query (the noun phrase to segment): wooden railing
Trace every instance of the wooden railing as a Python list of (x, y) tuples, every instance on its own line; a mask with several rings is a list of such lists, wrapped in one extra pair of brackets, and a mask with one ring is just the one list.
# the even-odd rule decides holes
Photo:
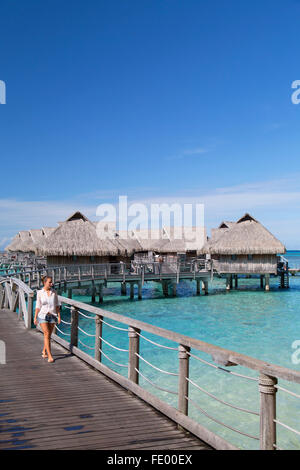
[[(58, 296), (64, 312), (69, 311), (70, 315), (62, 315), (62, 325), (56, 325), (56, 334), (52, 338), (84, 361), (138, 396), (183, 427), (197, 436), (216, 449), (237, 449), (237, 447), (202, 425), (190, 416), (190, 406), (211, 421), (235, 433), (257, 442), (261, 450), (272, 450), (279, 449), (277, 442), (277, 427), (279, 426), (299, 437), (300, 432), (276, 417), (276, 392), (287, 394), (293, 399), (300, 399), (300, 394), (282, 386), (281, 380), (300, 385), (300, 372), (275, 365), (183, 335), (115, 313), (74, 300)], [(191, 361), (202, 364), (216, 372), (257, 384), (256, 392), (251, 403), (255, 403), (260, 395), (260, 410), (249, 409), (223, 397), (220, 390), (209, 391), (199, 384), (199, 379), (206, 376), (193, 375), (190, 366)], [(17, 305), (21, 305), (26, 328), (31, 327), (32, 299), (33, 292), (19, 279), (1, 279), (1, 306), (14, 311), (18, 310)], [(244, 420), (238, 419), (234, 425), (218, 418), (204, 409), (201, 400), (192, 399), (191, 390), (196, 390), (207, 396), (221, 407), (236, 409), (245, 416), (255, 416), (260, 430), (256, 436), (240, 429), (241, 423), (245, 424)], [(177, 354), (177, 360), (171, 361), (172, 371), (155, 364), (157, 355), (153, 352), (148, 358), (141, 348), (141, 340), (152, 348), (166, 349)], [(167, 388), (163, 380), (155, 381), (141, 371), (141, 364), (146, 365), (162, 376), (171, 376), (177, 379), (177, 390)], [(140, 385), (140, 377), (152, 387), (177, 397), (177, 406), (173, 406), (150, 392)], [(104, 349), (104, 345), (125, 355), (126, 360), (119, 362), (111, 357)], [(104, 336), (104, 326), (117, 332), (118, 342)], [(117, 367), (127, 371), (126, 377), (113, 369)], [(127, 335), (127, 346), (121, 341), (119, 335)], [(27, 299), (26, 308), (23, 300), (18, 304), (17, 297)], [(242, 366), (242, 371), (236, 370), (231, 369), (235, 366)], [(233, 386), (232, 391), (239, 395), (239, 389)], [(250, 370), (251, 374), (243, 373), (245, 367)], [(102, 360), (108, 361), (111, 366), (104, 364)], [(158, 337), (155, 341), (148, 334)]]
[(5, 275), (18, 278), (31, 287), (42, 286), (41, 277), (46, 274), (52, 276), (53, 282), (55, 284), (66, 282), (96, 281), (101, 280), (105, 281), (117, 278), (124, 282), (131, 277), (139, 277), (143, 284), (146, 279), (155, 277), (159, 279), (165, 278), (169, 276), (174, 278), (178, 284), (181, 276), (188, 276), (196, 278), (196, 275), (200, 273), (208, 273), (212, 276), (212, 268), (209, 260), (197, 260), (193, 262), (181, 263), (150, 262), (142, 263), (133, 261), (130, 263), (105, 263), (97, 264), (56, 266), (39, 269), (33, 269), (27, 267), (12, 269)]
[(21, 321), (23, 319), (25, 325), (27, 329), (30, 329), (32, 325), (33, 313), (33, 305), (34, 297), (35, 293), (28, 285), (24, 283), (19, 279), (11, 277), (5, 278), (0, 277), (0, 308), (6, 308), (14, 312), (18, 312), (18, 316)]
[[(205, 416), (236, 433), (258, 441), (262, 450), (273, 450), (277, 448), (276, 425), (282, 426), (300, 437), (300, 432), (276, 419), (276, 392), (279, 390), (300, 399), (300, 395), (290, 391), (278, 385), (278, 380), (286, 380), (300, 385), (300, 372), (271, 364), (189, 337), (111, 312), (63, 297), (59, 297), (61, 304), (71, 310), (71, 320), (69, 325), (70, 339), (56, 338), (58, 342), (90, 364), (142, 398), (175, 421), (181, 426), (195, 434), (216, 449), (233, 449), (237, 447), (202, 426), (189, 416), (189, 405), (193, 406)], [(257, 392), (260, 396), (260, 410), (250, 410), (229, 402), (199, 386), (197, 377), (192, 377), (189, 373), (191, 359), (211, 367), (216, 371), (225, 373), (238, 377), (242, 380), (253, 381), (257, 383)], [(191, 398), (189, 391), (192, 386), (224, 406), (236, 409), (245, 414), (257, 415), (260, 425), (260, 431), (258, 435), (254, 436), (241, 430), (237, 427), (226, 424), (203, 410), (201, 406)], [(171, 371), (164, 370), (152, 363), (155, 353), (146, 359), (140, 351), (140, 342), (141, 338), (157, 348), (165, 348), (178, 352), (177, 371)], [(177, 377), (177, 391), (166, 389), (162, 380), (155, 383), (144, 375), (140, 369), (141, 361), (162, 375), (171, 375)], [(150, 393), (139, 385), (140, 376), (151, 386), (168, 393), (177, 395), (177, 409), (171, 406)], [(113, 344), (103, 337), (103, 324), (115, 329), (121, 334), (128, 333), (128, 348), (121, 348), (119, 344)], [(127, 364), (116, 362), (107, 354), (103, 352), (103, 344), (123, 352), (128, 358)], [(103, 356), (113, 364), (129, 369), (127, 379), (102, 363)], [(80, 326), (80, 317), (95, 323), (94, 334), (86, 331)], [(237, 365), (245, 367), (257, 373), (257, 377), (239, 373), (229, 369)], [(147, 337), (144, 333), (152, 334), (175, 343), (174, 347), (170, 345), (164, 345)], [(94, 339), (94, 345), (90, 346), (81, 341), (78, 334)], [(80, 346), (94, 350), (94, 358), (82, 350)], [(205, 353), (211, 356), (211, 361), (204, 360), (197, 352)], [(123, 327), (112, 324), (109, 320), (122, 324)], [(59, 333), (66, 336), (66, 331)]]

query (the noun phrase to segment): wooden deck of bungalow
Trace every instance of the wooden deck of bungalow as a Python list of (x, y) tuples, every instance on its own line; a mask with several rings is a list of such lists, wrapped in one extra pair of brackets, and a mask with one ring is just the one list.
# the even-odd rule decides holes
[(179, 429), (175, 423), (123, 388), (92, 368), (57, 344), (53, 344), (53, 353), (56, 363), (50, 364), (41, 357), (43, 339), (41, 333), (36, 330), (27, 331), (22, 323), (8, 310), (0, 310), (0, 325), (1, 339), (6, 345), (6, 364), (0, 365), (1, 374), (0, 401), (0, 449), (142, 449), (205, 450), (212, 449), (198, 438)]

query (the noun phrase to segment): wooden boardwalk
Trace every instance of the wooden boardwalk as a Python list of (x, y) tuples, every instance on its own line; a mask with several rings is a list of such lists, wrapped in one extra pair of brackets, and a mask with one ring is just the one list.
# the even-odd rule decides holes
[(211, 448), (194, 436), (179, 430), (176, 424), (144, 402), (84, 363), (78, 358), (72, 355), (56, 343), (52, 345), (55, 363), (51, 364), (41, 357), (43, 339), (41, 333), (34, 329), (29, 331), (24, 328), (23, 322), (18, 322), (16, 315), (8, 310), (0, 310), (0, 339), (6, 343), (6, 364), (0, 364), (0, 449), (109, 449), (113, 450), (138, 449), (208, 450)]

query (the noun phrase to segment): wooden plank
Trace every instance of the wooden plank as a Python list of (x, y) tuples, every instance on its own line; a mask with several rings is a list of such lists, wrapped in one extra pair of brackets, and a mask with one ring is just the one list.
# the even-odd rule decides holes
[(108, 448), (143, 449), (157, 446), (163, 449), (176, 448), (181, 444), (181, 448), (209, 449), (210, 447), (194, 436), (188, 436), (177, 428), (175, 423), (138, 398), (132, 395), (97, 371), (89, 367), (77, 357), (71, 355), (57, 343), (52, 344), (53, 356), (58, 358), (53, 365), (40, 357), (43, 338), (41, 334), (33, 330), (27, 332), (17, 319), (17, 315), (2, 309), (0, 316), (1, 339), (6, 342), (8, 354), (6, 365), (1, 367), (0, 408), (0, 449), (104, 449)]

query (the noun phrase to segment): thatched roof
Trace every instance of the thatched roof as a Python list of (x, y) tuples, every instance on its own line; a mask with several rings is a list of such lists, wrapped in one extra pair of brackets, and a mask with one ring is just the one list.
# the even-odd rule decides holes
[(118, 248), (121, 252), (132, 253), (136, 251), (141, 251), (141, 246), (137, 237), (135, 231), (131, 230), (127, 231), (116, 231), (116, 222), (93, 222), (96, 228), (97, 234), (99, 238), (105, 238), (107, 237), (113, 241), (113, 242)]
[(18, 250), (18, 246), (20, 243), (20, 237), (18, 232), (13, 238), (10, 244), (5, 247), (5, 251), (10, 252), (17, 252)]
[[(181, 226), (181, 233), (179, 237), (174, 227), (163, 227), (159, 229), (150, 230), (142, 229), (138, 230), (118, 231), (114, 222), (93, 222), (80, 212), (76, 211), (63, 222), (59, 222), (56, 228), (45, 227), (28, 231), (19, 232), (7, 248), (8, 251), (33, 251), (37, 254), (49, 256), (110, 256), (121, 255), (130, 256), (135, 252), (180, 253), (188, 251), (199, 251), (203, 245), (206, 233), (204, 229), (204, 237), (197, 234), (196, 239), (191, 241)], [(195, 231), (195, 227), (191, 228)]]
[(212, 228), (211, 231), (211, 235), (210, 242), (215, 241), (221, 237), (219, 236), (221, 236), (235, 224), (235, 222), (229, 221), (222, 221), (218, 228)]
[(6, 251), (11, 252), (21, 252), (25, 253), (32, 252), (36, 253), (41, 245), (43, 244), (45, 238), (56, 229), (54, 228), (47, 227), (40, 229), (32, 229), (28, 231), (21, 231), (17, 233), (14, 237), (12, 241), (5, 249)]
[(143, 252), (161, 252), (162, 246), (169, 241), (169, 240), (163, 232), (162, 230), (155, 230), (141, 229), (139, 230), (135, 230), (134, 233), (135, 238), (138, 242), (140, 247), (138, 251)]
[(259, 222), (247, 213), (229, 228), (218, 229), (218, 235), (213, 237), (206, 243), (201, 251), (203, 253), (228, 255), (235, 254), (276, 254), (285, 253), (286, 250), (284, 245)]
[(135, 231), (134, 230), (131, 230), (127, 231), (122, 231), (114, 232), (114, 239), (119, 241), (118, 242), (129, 252), (138, 252), (142, 251), (142, 246), (138, 237)]
[(32, 242), (35, 247), (43, 243), (43, 240), (45, 236), (42, 230), (43, 229), (31, 229), (30, 231), (29, 229), (29, 234), (30, 234)]
[(81, 256), (104, 256), (111, 255), (126, 254), (126, 250), (116, 241), (108, 238), (104, 239), (100, 239), (97, 235), (96, 225), (85, 217), (81, 212), (77, 211), (58, 226), (44, 242), (39, 252), (41, 254), (51, 256), (70, 256), (74, 255)]
[(5, 248), (6, 251), (13, 252), (21, 252), (25, 253), (34, 252), (35, 250), (34, 244), (32, 240), (32, 238), (29, 232), (30, 231), (20, 231), (13, 239), (11, 243)]
[(193, 233), (195, 233), (195, 239), (190, 240), (182, 226), (179, 229), (179, 234), (174, 227), (168, 227), (156, 229), (146, 229), (136, 230), (135, 235), (139, 242), (141, 247), (140, 251), (150, 251), (160, 253), (184, 253), (187, 251), (198, 251), (202, 248), (205, 238), (206, 231), (203, 230), (204, 237), (201, 232), (197, 235), (195, 227), (192, 227)]

